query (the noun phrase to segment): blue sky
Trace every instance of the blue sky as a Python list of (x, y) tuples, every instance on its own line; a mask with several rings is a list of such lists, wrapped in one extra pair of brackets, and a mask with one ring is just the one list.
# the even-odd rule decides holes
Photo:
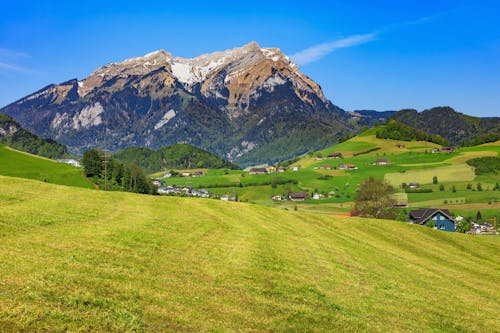
[(72, 78), (84, 78), (96, 68), (107, 63), (145, 54), (158, 49), (165, 49), (175, 56), (192, 57), (205, 53), (231, 48), (255, 41), (264, 47), (279, 47), (298, 62), (302, 71), (321, 85), (327, 97), (335, 104), (347, 110), (360, 109), (393, 110), (404, 108), (426, 109), (435, 106), (448, 105), (463, 113), (480, 116), (500, 116), (500, 1), (493, 0), (433, 1), (263, 1), (192, 1), (132, 1), (2, 1), (0, 27), (0, 107), (52, 83), (60, 83)]

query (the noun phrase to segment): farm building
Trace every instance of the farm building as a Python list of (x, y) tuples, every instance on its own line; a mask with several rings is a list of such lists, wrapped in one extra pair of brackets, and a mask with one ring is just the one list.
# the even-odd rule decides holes
[(289, 199), (293, 201), (304, 201), (307, 197), (307, 193), (303, 192), (294, 192), (289, 195)]
[(327, 158), (328, 157), (330, 159), (335, 159), (339, 158), (342, 159), (343, 157), (342, 153), (338, 152), (333, 152), (335, 153), (328, 154)]
[(249, 173), (253, 175), (262, 174), (267, 174), (268, 172), (266, 168), (251, 168), (249, 171)]
[(421, 208), (422, 209), (413, 210), (409, 212), (410, 223), (425, 225), (433, 224), (435, 229), (440, 230), (454, 232), (455, 230), (455, 222), (449, 210), (445, 209)]
[(382, 165), (390, 165), (391, 163), (390, 161), (384, 158), (381, 158), (376, 160), (375, 165), (379, 166)]
[(343, 170), (354, 170), (359, 169), (353, 164), (339, 164), (338, 167), (338, 169)]

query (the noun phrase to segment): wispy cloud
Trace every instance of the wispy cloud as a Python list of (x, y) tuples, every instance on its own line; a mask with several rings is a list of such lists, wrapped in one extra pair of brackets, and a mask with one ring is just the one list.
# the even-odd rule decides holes
[(291, 57), (297, 64), (302, 65), (310, 63), (316, 61), (333, 52), (338, 49), (351, 47), (367, 43), (376, 39), (378, 32), (356, 35), (355, 35), (333, 41), (322, 43), (308, 48), (298, 52), (291, 56)]
[(3, 58), (17, 59), (22, 58), (29, 58), (29, 54), (28, 54), (24, 52), (10, 49), (4, 48), (0, 48), (0, 57)]
[(30, 69), (20, 66), (0, 61), (0, 71), (9, 71), (14, 72), (29, 73), (33, 72)]
[(352, 47), (370, 42), (375, 40), (384, 33), (407, 26), (418, 25), (448, 14), (456, 10), (455, 8), (454, 10), (445, 11), (416, 19), (389, 25), (370, 33), (354, 35), (332, 41), (321, 43), (305, 49), (294, 54), (291, 57), (297, 64), (302, 65), (311, 63), (316, 61), (339, 49)]
[(15, 64), (19, 61), (22, 61), (22, 59), (29, 58), (29, 54), (24, 52), (5, 48), (0, 48), (0, 72), (8, 72), (29, 73), (33, 73), (33, 71), (25, 67)]

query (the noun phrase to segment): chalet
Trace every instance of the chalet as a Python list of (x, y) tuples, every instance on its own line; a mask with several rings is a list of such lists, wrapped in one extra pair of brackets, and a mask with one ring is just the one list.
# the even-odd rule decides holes
[(294, 192), (289, 195), (289, 199), (293, 201), (305, 201), (303, 200), (307, 199), (307, 193), (303, 192)]
[(234, 196), (226, 195), (224, 195), (219, 198), (223, 201), (236, 201), (236, 197)]
[(272, 195), (272, 200), (275, 201), (282, 201), (283, 199), (283, 197), (279, 195), (274, 195), (273, 197)]
[(457, 150), (453, 147), (443, 147), (441, 150), (442, 153), (452, 153), (456, 151)]
[(339, 164), (338, 169), (343, 170), (354, 170), (359, 169), (353, 164)]
[(293, 166), (292, 169), (294, 171), (299, 171), (300, 170), (300, 166)]
[(320, 165), (319, 169), (320, 167), (320, 169), (331, 170), (332, 168), (332, 166), (330, 165)]
[(497, 233), (495, 226), (489, 223), (477, 224), (479, 223), (473, 223), (472, 226), (471, 231), (470, 229), (469, 234), (478, 235), (496, 235)]
[(381, 158), (376, 160), (375, 165), (379, 166), (382, 165), (390, 165), (391, 163), (391, 162), (384, 158)]
[(434, 224), (434, 228), (438, 230), (442, 230), (451, 232), (455, 232), (455, 222), (449, 210), (445, 209), (421, 208), (422, 209), (413, 210), (409, 212), (410, 223), (424, 225)]
[(432, 151), (432, 153), (439, 153), (440, 152), (439, 148), (433, 148)]
[(409, 186), (410, 189), (414, 189), (419, 187), (419, 183), (415, 182), (410, 182), (408, 186)]
[(75, 167), (82, 167), (81, 163), (78, 161), (74, 159), (58, 159), (57, 161), (61, 163), (63, 163), (71, 165)]
[(286, 168), (281, 166), (277, 168), (277, 171), (280, 173), (282, 173), (286, 171)]
[(317, 159), (315, 160), (323, 160), (323, 155), (321, 154), (317, 154), (315, 158)]
[(268, 166), (266, 167), (267, 173), (275, 173), (277, 169), (275, 168), (277, 167), (272, 166)]
[(190, 177), (191, 175), (191, 173), (189, 172), (184, 172), (180, 175), (183, 177)]
[(163, 174), (164, 179), (165, 178), (169, 178), (172, 177), (172, 174), (169, 172), (167, 172)]
[(161, 180), (157, 179), (152, 179), (152, 184), (156, 186), (163, 186), (164, 184), (165, 183)]
[(202, 171), (195, 171), (192, 176), (193, 177), (200, 177), (205, 175), (206, 174)]
[(323, 199), (324, 197), (324, 195), (319, 193), (314, 193), (312, 199), (317, 200)]
[(340, 152), (335, 152), (327, 155), (328, 159), (335, 159), (339, 158), (342, 159), (343, 157), (342, 153)]
[(249, 171), (249, 173), (253, 175), (262, 174), (267, 174), (268, 172), (266, 168), (251, 168)]

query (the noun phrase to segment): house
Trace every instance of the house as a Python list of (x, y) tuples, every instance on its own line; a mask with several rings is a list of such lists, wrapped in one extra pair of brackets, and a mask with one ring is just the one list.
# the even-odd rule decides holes
[(314, 193), (312, 199), (317, 200), (323, 199), (324, 197), (324, 195), (319, 193)]
[(286, 171), (286, 168), (281, 166), (279, 167), (278, 167), (277, 171), (280, 173), (282, 173)]
[(439, 153), (440, 152), (439, 148), (433, 148), (432, 151), (432, 153)]
[(71, 165), (75, 167), (82, 167), (81, 163), (78, 161), (74, 159), (58, 159), (57, 161), (61, 163), (63, 163)]
[(391, 162), (384, 158), (381, 158), (376, 160), (375, 165), (379, 166), (382, 165), (390, 165), (391, 163)]
[(442, 153), (452, 153), (456, 151), (457, 150), (453, 147), (443, 147), (441, 150)]
[(315, 160), (323, 160), (323, 156), (320, 152), (320, 154), (317, 154), (315, 158), (317, 159)]
[(300, 166), (293, 166), (292, 169), (294, 171), (299, 171), (300, 170)]
[(191, 173), (189, 172), (184, 172), (180, 175), (183, 177), (190, 177), (191, 175)]
[(342, 153), (338, 152), (336, 152), (328, 154), (328, 159), (335, 159), (339, 158), (342, 159), (343, 157)]
[(415, 182), (410, 182), (408, 186), (410, 189), (414, 189), (419, 187), (419, 183)]
[(332, 166), (330, 165), (320, 165), (319, 169), (320, 167), (320, 169), (331, 170), (332, 168)]
[(166, 174), (165, 172), (163, 176), (164, 178), (168, 178), (172, 177), (172, 174), (170, 172), (166, 172)]
[(283, 200), (282, 196), (278, 195), (274, 195), (273, 197), (272, 195), (272, 200), (275, 201), (281, 201)]
[(293, 201), (305, 201), (303, 200), (307, 199), (307, 193), (303, 192), (294, 192), (289, 195), (289, 199)]
[(266, 168), (251, 168), (249, 171), (249, 173), (253, 175), (262, 174), (267, 174), (268, 172)]
[(205, 175), (206, 174), (202, 171), (195, 171), (192, 176), (193, 177), (200, 177)]
[(343, 170), (354, 170), (359, 169), (353, 164), (339, 164), (338, 167), (338, 169)]
[(234, 196), (226, 195), (224, 195), (219, 198), (223, 201), (236, 201), (236, 197)]
[(276, 167), (272, 166), (268, 166), (266, 167), (267, 173), (275, 173), (276, 171)]
[(161, 180), (157, 179), (152, 179), (152, 184), (159, 187), (159, 186), (163, 186), (164, 184), (165, 183)]
[(473, 222), (471, 230), (467, 233), (471, 234), (478, 235), (495, 235), (497, 234), (496, 229), (492, 224), (488, 223), (478, 224), (479, 223), (474, 223)]
[(425, 225), (433, 224), (435, 229), (440, 230), (452, 232), (456, 231), (455, 230), (455, 222), (449, 210), (445, 209), (423, 208), (418, 209), (410, 211), (409, 214), (410, 223)]

